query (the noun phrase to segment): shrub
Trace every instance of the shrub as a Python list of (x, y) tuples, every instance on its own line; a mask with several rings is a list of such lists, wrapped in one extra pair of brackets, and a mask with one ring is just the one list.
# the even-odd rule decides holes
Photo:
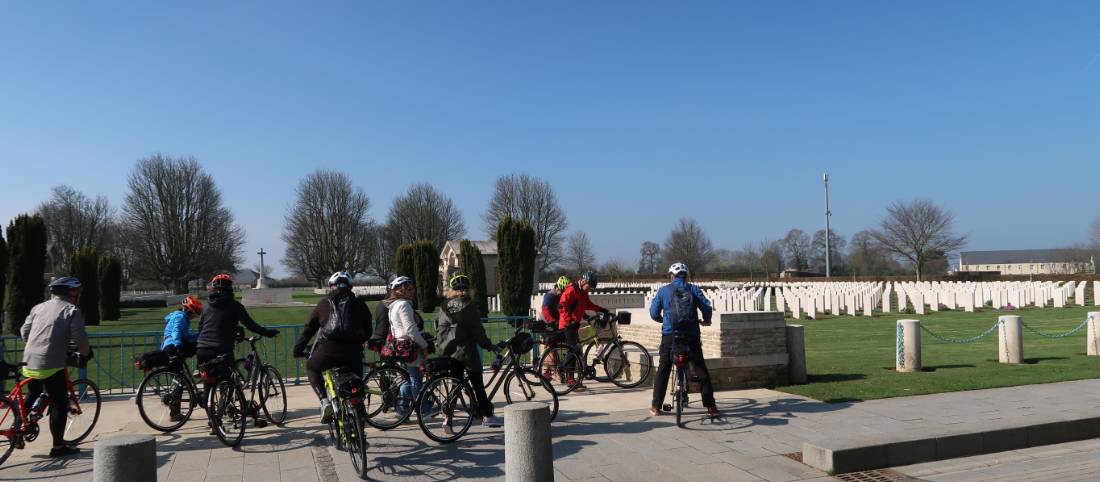
[(480, 316), (484, 317), (488, 315), (488, 302), (487, 285), (485, 267), (481, 252), (476, 245), (468, 240), (463, 240), (460, 244), (460, 250), (459, 259), (461, 272), (470, 278), (471, 282), (471, 296), (477, 305), (479, 309)]
[(78, 303), (86, 324), (91, 325), (98, 325), (100, 321), (99, 302), (99, 276), (98, 271), (99, 257), (94, 247), (86, 247), (78, 250), (70, 256), (69, 265), (69, 274), (81, 281), (81, 293)]
[(121, 318), (120, 307), (122, 276), (121, 264), (118, 259), (112, 256), (105, 256), (100, 259), (98, 272), (100, 296), (99, 312), (102, 320), (117, 320)]
[(47, 230), (44, 221), (38, 215), (24, 215), (19, 216), (8, 225), (7, 232), (8, 256), (8, 271), (5, 301), (5, 308), (9, 332), (19, 336), (20, 328), (33, 306), (43, 301), (45, 293), (44, 274), (46, 263)]
[(530, 304), (530, 296), (534, 288), (535, 244), (535, 233), (528, 221), (518, 221), (506, 216), (501, 222), (497, 230), (498, 252), (498, 291), (502, 311), (509, 316), (520, 316), (529, 314)]

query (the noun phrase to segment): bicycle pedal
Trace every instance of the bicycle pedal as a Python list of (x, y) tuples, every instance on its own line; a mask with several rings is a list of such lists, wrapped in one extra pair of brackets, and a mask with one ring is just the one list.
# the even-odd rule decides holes
[(672, 407), (673, 408), (671, 404), (665, 404), (662, 406), (662, 410), (666, 412), (668, 412), (672, 411)]

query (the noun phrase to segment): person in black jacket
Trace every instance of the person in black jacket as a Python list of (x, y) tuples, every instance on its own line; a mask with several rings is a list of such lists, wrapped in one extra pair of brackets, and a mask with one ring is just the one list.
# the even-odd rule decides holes
[[(363, 373), (363, 345), (371, 335), (371, 313), (367, 305), (356, 297), (352, 289), (351, 276), (346, 272), (336, 272), (328, 280), (330, 295), (318, 302), (293, 349), (295, 357), (308, 357), (306, 369), (309, 382), (321, 402), (322, 414), (322, 423), (327, 423), (332, 414), (332, 408), (325, 395), (323, 372), (336, 367), (343, 368), (362, 377)], [(310, 351), (308, 344), (316, 333), (317, 340)]]
[[(273, 337), (278, 334), (278, 330), (264, 327), (253, 320), (243, 305), (234, 298), (232, 278), (227, 274), (220, 274), (213, 277), (208, 288), (208, 302), (201, 315), (198, 334), (196, 356), (199, 366), (223, 354), (233, 354), (238, 324), (242, 324), (251, 331), (266, 337)], [(205, 398), (205, 392), (201, 395)]]

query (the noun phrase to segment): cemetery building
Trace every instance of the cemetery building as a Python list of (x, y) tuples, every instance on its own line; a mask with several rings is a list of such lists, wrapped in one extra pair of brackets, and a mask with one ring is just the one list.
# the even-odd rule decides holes
[(1095, 253), (1073, 249), (1033, 249), (1025, 250), (976, 251), (960, 253), (960, 272), (998, 272), (1003, 275), (1064, 274), (1096, 273)]
[[(494, 296), (498, 294), (497, 277), (498, 253), (496, 241), (490, 240), (470, 241), (480, 250), (485, 267), (486, 285), (487, 295)], [(446, 241), (441, 253), (440, 275), (445, 284), (455, 272), (460, 271), (460, 263), (459, 258), (461, 241), (457, 240)]]

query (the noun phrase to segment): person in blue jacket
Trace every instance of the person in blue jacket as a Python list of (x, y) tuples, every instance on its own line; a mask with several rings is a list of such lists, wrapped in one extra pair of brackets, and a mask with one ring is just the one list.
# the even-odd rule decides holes
[[(712, 306), (696, 285), (687, 282), (688, 268), (684, 263), (674, 263), (669, 269), (670, 283), (660, 288), (650, 307), (650, 315), (654, 321), (662, 323), (662, 337), (659, 350), (659, 364), (654, 387), (650, 412), (654, 416), (660, 415), (672, 366), (672, 350), (675, 337), (680, 336), (685, 338), (690, 351), (687, 359), (699, 381), (704, 405), (707, 409), (709, 416), (714, 417), (718, 415), (713, 389), (702, 352), (700, 333), (700, 325), (710, 326), (713, 311)], [(701, 323), (696, 313), (701, 311), (702, 317)]]
[(173, 356), (182, 353), (186, 355), (194, 353), (197, 334), (190, 333), (190, 320), (195, 316), (201, 313), (203, 306), (202, 302), (196, 297), (189, 295), (182, 302), (181, 309), (170, 313), (165, 318), (166, 324), (163, 335), (161, 350)]

